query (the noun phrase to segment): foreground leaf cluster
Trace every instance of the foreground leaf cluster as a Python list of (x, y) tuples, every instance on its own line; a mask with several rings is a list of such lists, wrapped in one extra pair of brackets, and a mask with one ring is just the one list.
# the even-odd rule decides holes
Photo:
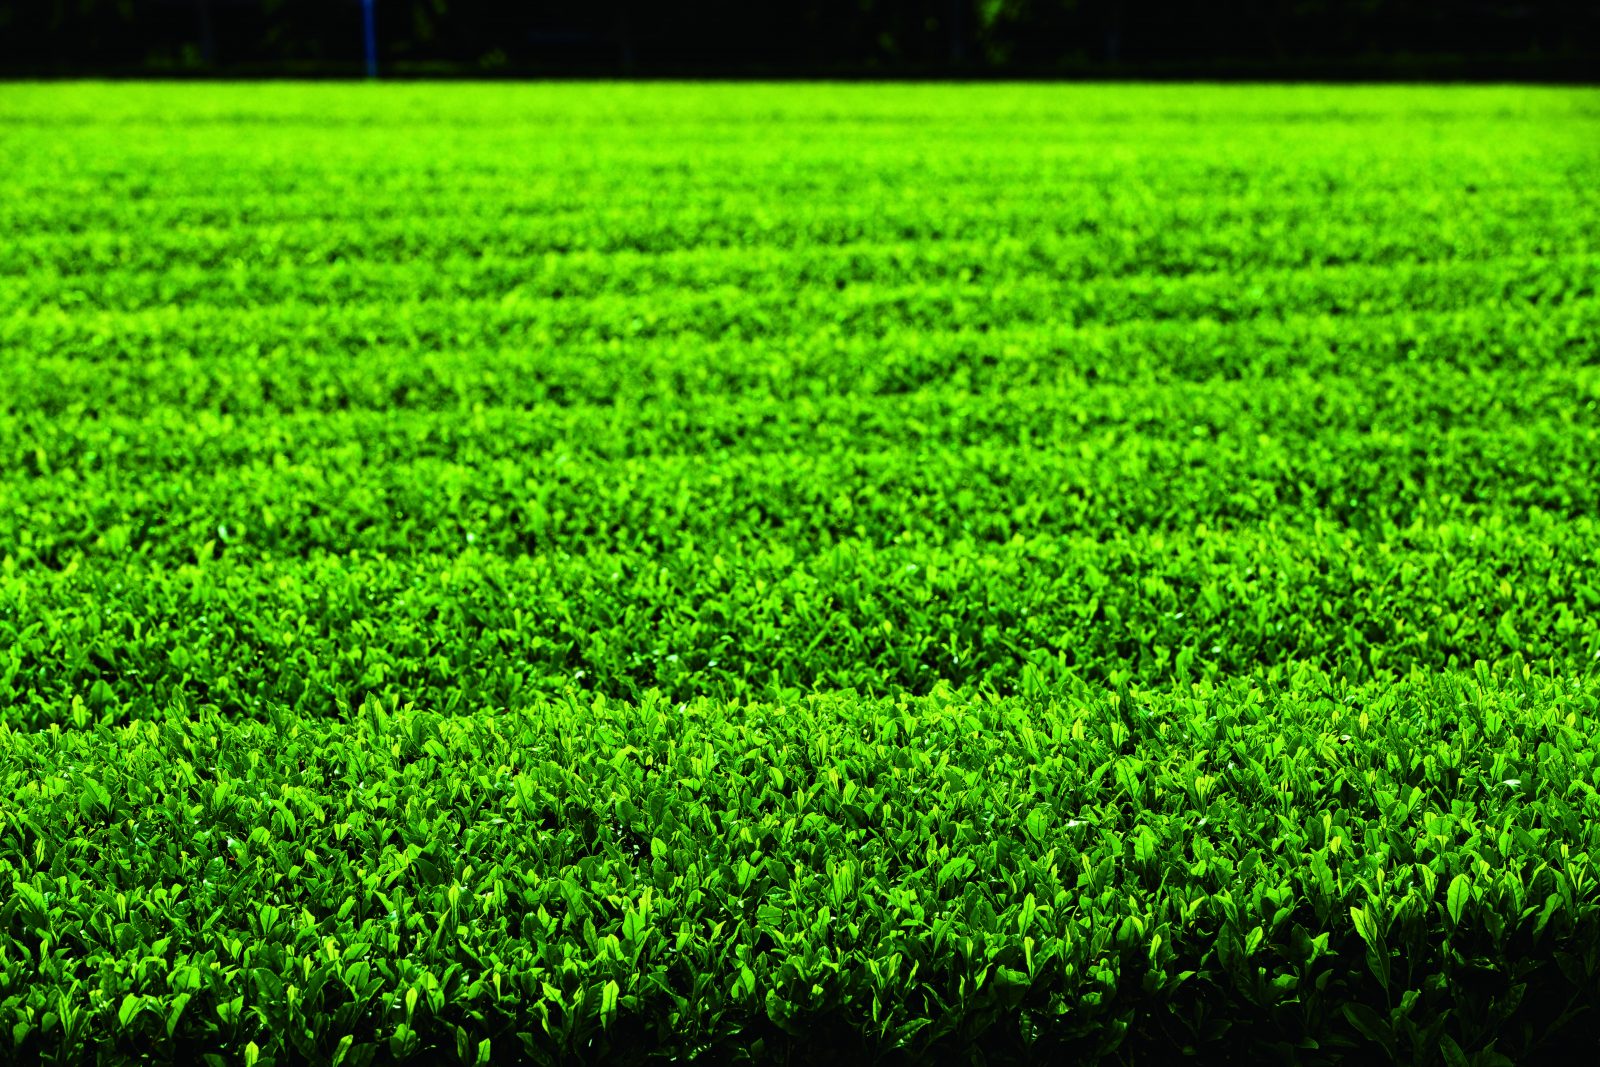
[(1334, 1062), (1374, 1042), (1409, 1063), (1491, 1062), (1560, 1050), (1594, 1032), (1593, 993), (1599, 974), (1600, 694), (1552, 681), (1487, 684), (1476, 675), (1349, 687), (1307, 671), (1289, 689), (1196, 685), (1183, 695), (1124, 692), (1040, 704), (1015, 699), (818, 697), (791, 704), (569, 702), (522, 713), (455, 717), (370, 703), (348, 722), (286, 715), (265, 723), (220, 717), (6, 735), (0, 786), (13, 800), (0, 827), (0, 876), (11, 889), (0, 913), (0, 1017), (14, 1054), (143, 1051), (180, 1059), (254, 1043), (263, 1061), (385, 1062), (406, 1056), (556, 1062), (575, 1054), (621, 1063), (650, 1054), (734, 1058), (830, 1053), (955, 1058), (977, 1044), (990, 1056), (1192, 1053)]

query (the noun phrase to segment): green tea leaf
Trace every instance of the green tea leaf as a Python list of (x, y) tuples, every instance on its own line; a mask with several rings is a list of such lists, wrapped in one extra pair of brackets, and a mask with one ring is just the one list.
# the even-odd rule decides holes
[(1459, 926), (1461, 922), (1464, 909), (1471, 896), (1471, 880), (1466, 874), (1457, 874), (1449, 884), (1447, 892), (1447, 910), (1452, 923)]

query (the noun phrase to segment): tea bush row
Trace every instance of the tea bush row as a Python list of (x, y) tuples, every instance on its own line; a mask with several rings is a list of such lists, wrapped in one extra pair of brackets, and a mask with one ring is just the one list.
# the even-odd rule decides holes
[(1410, 1064), (1519, 1061), (1593, 1039), (1600, 958), (1598, 694), (1525, 671), (1499, 676), (1480, 670), (1353, 686), (1304, 670), (1273, 687), (1201, 683), (1164, 693), (1081, 691), (1066, 700), (808, 698), (781, 703), (570, 700), (503, 714), (448, 715), (369, 701), (344, 721), (279, 711), (266, 721), (208, 713), (117, 727), (4, 733), (0, 783), (12, 800), (0, 817), (0, 1039), (13, 1056), (136, 1053), (190, 1059), (244, 1048), (264, 1062), (641, 1060), (668, 1055), (740, 1060), (823, 1053), (957, 1059), (980, 1045), (990, 1059), (1153, 1054), (1180, 1047), (1209, 1058), (1289, 1056), (1310, 1064), (1390, 1055)]

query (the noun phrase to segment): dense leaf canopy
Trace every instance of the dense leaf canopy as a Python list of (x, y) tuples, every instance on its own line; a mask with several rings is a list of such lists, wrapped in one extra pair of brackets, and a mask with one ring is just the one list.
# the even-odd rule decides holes
[(1566, 1054), (1600, 1034), (1600, 576), (1600, 107), (1593, 92), (1531, 89), (690, 85), (168, 86), (14, 85), (0, 96), (0, 722), (0, 1059), (219, 1062), (638, 1062), (650, 1058), (1076, 1059), (1480, 1063)]

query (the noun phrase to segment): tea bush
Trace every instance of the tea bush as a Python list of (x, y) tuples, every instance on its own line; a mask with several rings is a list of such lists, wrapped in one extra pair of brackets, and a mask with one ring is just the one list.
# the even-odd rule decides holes
[(9, 84), (0, 100), (0, 796), (0, 1057), (57, 1062), (475, 1062), (1167, 1060), (1496, 1064), (1600, 1052), (1600, 892), (1595, 871), (1600, 710), (1600, 97), (1585, 89), (1200, 86)]

